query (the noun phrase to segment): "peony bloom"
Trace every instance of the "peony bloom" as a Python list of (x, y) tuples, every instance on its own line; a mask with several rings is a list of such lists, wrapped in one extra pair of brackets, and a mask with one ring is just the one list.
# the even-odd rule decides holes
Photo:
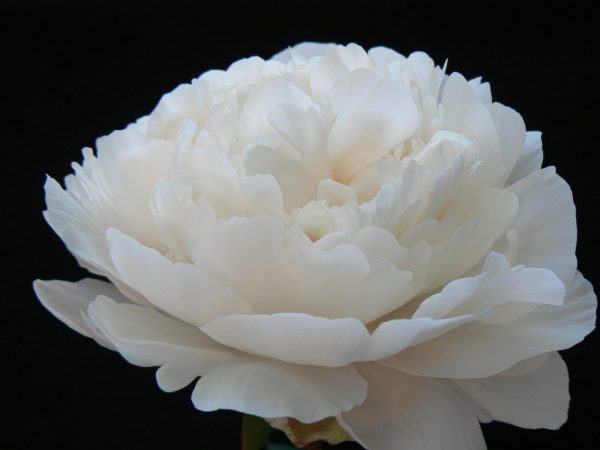
[(45, 218), (84, 268), (111, 281), (35, 281), (35, 291), (45, 307), (71, 328), (122, 355), (135, 366), (159, 366), (156, 376), (160, 388), (171, 393), (197, 380), (191, 399), (198, 410), (231, 409), (262, 417), (286, 431), (298, 445), (320, 438), (336, 442), (349, 437), (369, 449), (485, 449), (479, 423), (497, 420), (528, 428), (559, 428), (566, 420), (569, 401), (567, 368), (557, 352), (575, 345), (594, 328), (596, 299), (591, 286), (577, 270), (575, 209), (569, 186), (549, 167), (542, 169), (541, 133), (527, 130), (519, 113), (492, 100), (488, 83), (445, 72), (423, 52), (404, 57), (391, 49), (304, 43), (265, 60), (255, 57), (238, 61), (224, 71), (210, 71), (164, 96), (151, 114), (96, 141), (96, 154), (86, 147), (83, 160), (65, 180), (65, 189), (51, 177), (47, 180)]

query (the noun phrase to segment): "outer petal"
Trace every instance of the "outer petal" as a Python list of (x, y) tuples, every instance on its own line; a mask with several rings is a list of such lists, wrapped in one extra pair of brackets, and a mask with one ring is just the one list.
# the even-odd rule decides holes
[(107, 297), (101, 296), (89, 306), (88, 313), (95, 326), (109, 339), (128, 362), (140, 366), (162, 366), (157, 373), (157, 379), (160, 387), (166, 391), (174, 391), (187, 385), (195, 378), (220, 365), (248, 360), (247, 356), (218, 344), (194, 327), (150, 309), (131, 304), (120, 304)]
[(539, 170), (541, 167), (543, 159), (542, 142), (542, 133), (538, 131), (528, 131), (526, 134), (525, 142), (522, 150), (509, 177), (506, 182), (506, 186), (510, 186), (525, 177)]
[(369, 335), (364, 325), (356, 319), (327, 319), (299, 313), (280, 313), (271, 315), (237, 315), (220, 317), (202, 327), (202, 331), (221, 343), (252, 354), (256, 354), (291, 363), (335, 367), (353, 363), (369, 344)]
[[(476, 322), (495, 323), (505, 323), (523, 315), (542, 304), (561, 305), (564, 297), (564, 287), (558, 278), (549, 270), (518, 267), (509, 270), (508, 262), (502, 255), (492, 252), (486, 260), (485, 272), (477, 276), (458, 279), (446, 285), (442, 291), (427, 298), (419, 306), (411, 318), (385, 321), (378, 326), (371, 338), (370, 345), (362, 360), (377, 360), (394, 355), (412, 346), (427, 342), (440, 336), (440, 340), (446, 339), (445, 333), (449, 333), (461, 326)], [(394, 357), (387, 361), (394, 366)], [(400, 353), (397, 358), (402, 360), (404, 353)]]
[(548, 357), (544, 357), (544, 362), (529, 373), (519, 374), (519, 367), (512, 368), (507, 371), (492, 377), (475, 380), (455, 380), (454, 383), (467, 393), (483, 410), (480, 420), (496, 420), (527, 428), (542, 428), (557, 429), (567, 420), (567, 416), (570, 396), (568, 388), (569, 382), (567, 367), (558, 353), (554, 352)]
[(182, 320), (196, 325), (205, 323), (219, 316), (234, 313), (251, 312), (244, 300), (217, 279), (206, 274), (193, 265), (185, 263), (173, 263), (155, 250), (145, 246), (115, 229), (108, 229), (107, 234), (112, 259), (121, 279), (131, 287), (144, 295), (153, 305)]
[(219, 409), (230, 409), (268, 418), (281, 417), (293, 417), (304, 423), (311, 423), (349, 410), (365, 400), (367, 393), (367, 383), (352, 366), (332, 369), (328, 368), (294, 365), (272, 361), (258, 361), (242, 364), (233, 364), (219, 367), (203, 376), (198, 382), (192, 395), (194, 406), (203, 411), (213, 411)]
[(417, 449), (422, 450), (484, 450), (486, 447), (477, 418), (474, 411), (451, 383), (432, 379), (415, 377), (392, 370), (376, 364), (365, 364), (360, 366), (360, 372), (369, 382), (368, 397), (363, 404), (340, 416), (338, 420), (348, 433), (364, 447), (373, 450)]
[(43, 306), (47, 309), (57, 318), (74, 330), (88, 337), (92, 337), (92, 332), (86, 323), (82, 315), (87, 309), (88, 305), (100, 295), (106, 295), (126, 303), (127, 301), (112, 284), (96, 279), (87, 278), (76, 282), (71, 282), (56, 280), (45, 281), (41, 280), (36, 280), (33, 285), (35, 292)]
[(102, 234), (102, 229), (91, 216), (70, 193), (64, 190), (57, 181), (48, 176), (44, 187), (46, 202), (48, 208), (44, 213), (44, 217), (58, 236), (62, 239), (69, 250), (77, 259), (82, 266), (94, 273), (103, 274), (111, 271), (110, 262), (107, 251), (101, 239), (94, 239)]
[(516, 259), (515, 263), (536, 267), (548, 268), (557, 274), (566, 285), (570, 283), (575, 273), (577, 263), (575, 253), (577, 234), (575, 211), (571, 190), (566, 182), (556, 174), (553, 166), (535, 172), (508, 188), (508, 191), (515, 193), (519, 200), (519, 210), (511, 227), (518, 231), (518, 243)]
[[(85, 203), (95, 205), (99, 201), (95, 196), (104, 199), (100, 191), (92, 187), (93, 183), (88, 179), (93, 175), (100, 176), (86, 167), (84, 162), (84, 168), (79, 169), (80, 173), (88, 169), (92, 174), (88, 176), (80, 175), (67, 177), (68, 190), (64, 190), (57, 181), (49, 177), (45, 183), (46, 201), (48, 210), (44, 211), (44, 217), (56, 233), (64, 242), (69, 250), (77, 259), (80, 264), (91, 272), (100, 275), (107, 276), (130, 300), (143, 305), (148, 305), (147, 301), (136, 292), (123, 285), (116, 275), (108, 251), (101, 222), (97, 217), (93, 217), (86, 209), (82, 207), (82, 202), (77, 200), (71, 191), (77, 192), (81, 198), (84, 193), (95, 200), (88, 199)], [(84, 154), (88, 165), (98, 164), (96, 160), (91, 153), (91, 149), (84, 149)], [(97, 179), (94, 183), (100, 183)]]
[(435, 338), (449, 332), (454, 329), (464, 324), (477, 320), (478, 316), (474, 315), (461, 316), (443, 319), (433, 319), (424, 317), (407, 319), (401, 319), (385, 321), (378, 326), (372, 335), (369, 346), (360, 359), (362, 361), (374, 361), (389, 357), (403, 351), (409, 347)]
[(502, 164), (506, 169), (505, 178), (507, 178), (515, 165), (523, 148), (526, 141), (526, 130), (524, 121), (520, 114), (514, 110), (499, 103), (493, 103), (487, 107), (494, 121), (496, 127), (498, 138), (502, 153)]
[(554, 273), (546, 269), (531, 268), (521, 266), (508, 269), (508, 261), (500, 254), (491, 251), (486, 260), (484, 268), (485, 272), (477, 276), (458, 279), (451, 282), (444, 287), (440, 293), (432, 295), (421, 303), (412, 318), (428, 317), (437, 319), (448, 316), (457, 316), (480, 313), (492, 308), (512, 302), (538, 304), (562, 305), (565, 293), (564, 286)]
[(468, 323), (437, 339), (428, 341), (408, 348), (396, 356), (386, 359), (384, 363), (399, 370), (422, 376), (457, 378), (484, 378), (506, 370), (517, 362), (552, 351), (566, 349), (581, 341), (594, 328), (596, 301), (591, 285), (579, 274), (567, 290), (564, 305), (542, 305), (522, 315), (512, 322), (499, 324), (478, 322)]

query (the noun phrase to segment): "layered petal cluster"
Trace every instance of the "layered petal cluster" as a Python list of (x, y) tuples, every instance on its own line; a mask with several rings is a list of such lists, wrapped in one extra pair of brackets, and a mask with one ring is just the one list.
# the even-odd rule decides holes
[(111, 282), (88, 278), (78, 282), (36, 281), (35, 290), (44, 307), (74, 330), (119, 353), (132, 364), (157, 367), (158, 386), (169, 393), (196, 381), (191, 400), (199, 410), (231, 409), (270, 419), (310, 424), (333, 418), (346, 434), (368, 449), (485, 449), (479, 423), (496, 420), (530, 428), (558, 428), (566, 419), (569, 400), (567, 370), (557, 351), (573, 346), (594, 328), (596, 299), (591, 286), (577, 271), (575, 210), (569, 186), (549, 167), (542, 169), (541, 133), (528, 131), (517, 111), (493, 101), (488, 83), (447, 73), (422, 52), (403, 56), (390, 49), (303, 43), (266, 60), (255, 57), (236, 62), (225, 71), (213, 70), (165, 95), (149, 116), (96, 141), (96, 152), (86, 148), (82, 165), (75, 164), (63, 187), (50, 177), (46, 183), (47, 221), (83, 267)]

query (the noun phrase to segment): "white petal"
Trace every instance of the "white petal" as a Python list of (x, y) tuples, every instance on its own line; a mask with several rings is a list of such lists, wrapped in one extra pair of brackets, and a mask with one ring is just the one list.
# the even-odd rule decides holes
[(519, 208), (516, 218), (510, 226), (518, 231), (518, 245), (515, 263), (530, 266), (550, 269), (557, 274), (565, 284), (569, 284), (575, 272), (577, 263), (575, 255), (575, 250), (577, 235), (575, 211), (571, 190), (567, 183), (556, 174), (553, 166), (534, 172), (507, 189), (517, 195), (519, 200)]
[(166, 180), (162, 180), (157, 185), (152, 198), (151, 213), (160, 230), (162, 242), (177, 256), (178, 260), (187, 261), (191, 259), (192, 249), (205, 233), (216, 225), (216, 217), (215, 212), (209, 202), (204, 199), (198, 202), (194, 201), (192, 189), (188, 186), (180, 187), (175, 183), (171, 183)]
[[(494, 242), (504, 234), (514, 218), (518, 210), (518, 203), (517, 198), (514, 194), (500, 190), (489, 189), (480, 192), (474, 197), (467, 199), (451, 208), (442, 222), (432, 221), (427, 221), (418, 225), (400, 240), (403, 245), (410, 246), (406, 240), (417, 242), (422, 238), (432, 243), (432, 254), (427, 283), (426, 287), (430, 290), (442, 286), (446, 283), (463, 275), (483, 259), (490, 251)], [(459, 253), (461, 258), (455, 258)], [(419, 233), (423, 229), (423, 234)]]
[[(298, 272), (304, 279), (295, 286), (294, 296), (301, 311), (328, 317), (353, 317), (367, 323), (401, 306), (410, 299), (412, 292), (410, 286), (412, 272), (404, 270), (399, 270), (386, 258), (378, 258), (371, 264), (367, 259), (365, 254), (354, 245), (341, 245), (326, 253), (312, 247), (302, 250), (296, 264)], [(304, 310), (304, 305), (310, 305), (311, 311)]]
[[(373, 333), (369, 349), (361, 359), (366, 360), (376, 360), (389, 357), (409, 347), (437, 338), (446, 339), (445, 334), (469, 322), (482, 321), (489, 323), (498, 323), (513, 320), (542, 304), (561, 305), (564, 295), (564, 286), (552, 272), (542, 269), (516, 268), (509, 272), (506, 259), (502, 255), (491, 253), (486, 264), (487, 273), (473, 277), (456, 280), (445, 286), (441, 292), (425, 299), (419, 306), (411, 319), (392, 320), (381, 323)], [(507, 310), (506, 306), (515, 304), (529, 306)], [(385, 361), (394, 368), (394, 357)], [(400, 353), (397, 358), (402, 361), (404, 353)], [(494, 274), (493, 270), (501, 271)]]
[(251, 312), (245, 301), (229, 288), (221, 283), (218, 279), (203, 272), (192, 264), (182, 263), (173, 263), (152, 248), (146, 247), (115, 229), (108, 229), (107, 234), (112, 260), (122, 280), (132, 288), (144, 295), (152, 304), (179, 319), (192, 324), (202, 324), (222, 315)]
[(247, 147), (242, 154), (245, 172), (247, 175), (267, 174), (274, 177), (283, 194), (282, 201), (285, 205), (285, 209), (289, 211), (301, 207), (315, 197), (319, 176), (328, 176), (327, 168), (319, 172), (318, 167), (313, 167), (297, 152), (277, 146), (272, 147), (261, 144), (254, 144)]
[(417, 51), (410, 54), (407, 59), (406, 62), (414, 76), (422, 91), (422, 96), (431, 95), (437, 99), (440, 86), (443, 76), (443, 72), (439, 67), (435, 67), (434, 62), (431, 57), (424, 52), (420, 51)]
[(271, 315), (241, 315), (220, 317), (202, 327), (201, 330), (218, 342), (245, 352), (292, 363), (330, 367), (342, 366), (354, 362), (369, 344), (369, 335), (363, 324), (355, 319), (328, 319), (297, 313), (280, 313)]
[(125, 359), (132, 364), (145, 367), (152, 366), (164, 366), (157, 373), (157, 379), (161, 388), (167, 391), (174, 391), (187, 385), (195, 378), (220, 365), (247, 360), (246, 356), (218, 344), (194, 327), (162, 314), (155, 310), (131, 304), (119, 304), (107, 297), (102, 296), (90, 304), (88, 311), (89, 317), (103, 334), (110, 340)]
[(270, 79), (274, 76), (280, 75), (285, 69), (285, 65), (277, 61), (266, 61), (257, 56), (252, 56), (233, 62), (227, 69), (227, 81), (233, 85), (243, 85), (247, 82), (254, 83), (258, 80)]
[[(476, 320), (478, 316), (459, 316), (455, 317), (442, 319), (433, 319), (425, 317), (406, 319), (389, 320), (382, 323), (376, 328), (371, 337), (369, 346), (360, 358), (361, 361), (374, 361), (387, 358), (400, 352), (413, 345), (417, 345), (423, 342), (433, 339), (446, 333), (466, 323)], [(385, 361), (394, 361), (391, 359)], [(388, 364), (393, 366), (393, 363)]]
[[(105, 233), (99, 228), (89, 229), (86, 224), (72, 223), (66, 225), (64, 229), (57, 233), (65, 243), (68, 249), (74, 254), (81, 266), (86, 268), (92, 273), (105, 276), (130, 300), (142, 305), (149, 306), (148, 301), (128, 286), (124, 285), (117, 275), (109, 256), (106, 239), (102, 237)], [(52, 224), (56, 210), (53, 206), (52, 209), (44, 212), (44, 216), (48, 222)], [(58, 187), (66, 199), (70, 196), (58, 186)], [(94, 219), (90, 219), (90, 223), (94, 223)]]
[(48, 176), (44, 187), (47, 209), (44, 213), (44, 218), (65, 243), (70, 252), (77, 258), (81, 265), (96, 274), (103, 274), (110, 271), (111, 266), (106, 248), (102, 239), (97, 238), (102, 235), (102, 230), (95, 220), (80, 204), (72, 195), (63, 189), (57, 181)]
[(495, 124), (491, 114), (461, 74), (453, 73), (446, 79), (441, 96), (441, 103), (444, 109), (445, 125), (447, 129), (464, 135), (478, 144), (480, 159), (482, 163), (479, 169), (479, 180), (489, 187), (495, 180), (496, 170), (502, 166), (502, 153)]
[[(437, 319), (451, 315), (458, 316), (469, 314), (478, 314), (490, 308), (511, 302), (518, 302), (540, 304), (561, 305), (565, 294), (565, 287), (552, 271), (544, 269), (517, 267), (512, 270), (503, 269), (500, 273), (492, 273), (489, 263), (485, 267), (486, 273), (473, 277), (458, 279), (446, 285), (440, 293), (433, 295), (422, 302), (413, 317), (429, 317)], [(506, 263), (506, 259), (501, 255), (492, 252), (488, 260), (497, 255)]]
[(557, 429), (566, 421), (569, 404), (569, 380), (567, 368), (559, 354), (555, 352), (545, 359), (544, 363), (529, 373), (518, 375), (512, 375), (512, 370), (487, 378), (475, 380), (454, 380), (455, 384), (467, 393), (483, 410), (483, 417), (486, 421), (495, 420), (508, 423), (525, 428), (542, 428)]
[(333, 86), (353, 69), (348, 67), (347, 62), (344, 57), (344, 51), (342, 46), (336, 45), (324, 47), (324, 53), (311, 64), (311, 69), (309, 75), (309, 86), (312, 97), (322, 102), (326, 102), (326, 96)]
[[(322, 164), (325, 159), (322, 153), (326, 138), (327, 128), (325, 121), (319, 110), (315, 107), (311, 107), (305, 110), (296, 103), (280, 103), (271, 110), (268, 116), (269, 123), (286, 142), (304, 157), (309, 163), (311, 159), (316, 159), (318, 163)], [(319, 175), (321, 167), (310, 167), (316, 173), (313, 175)]]
[(340, 416), (337, 421), (364, 447), (373, 450), (417, 449), (422, 450), (485, 450), (485, 444), (477, 418), (473, 410), (458, 393), (456, 388), (449, 382), (411, 376), (373, 363), (361, 365), (359, 370), (369, 383), (367, 400), (363, 404)]
[(492, 97), (490, 85), (488, 82), (482, 82), (482, 77), (478, 77), (467, 81), (477, 95), (481, 100), (485, 104), (492, 104)]
[[(194, 199), (208, 201), (219, 217), (244, 216), (281, 215), (283, 201), (281, 189), (274, 177), (270, 175), (268, 170), (264, 171), (265, 175), (254, 175), (251, 170), (245, 175), (240, 175), (234, 161), (230, 160), (226, 154), (218, 153), (213, 149), (193, 146), (185, 157), (185, 161), (178, 169), (176, 181), (192, 187)], [(257, 144), (258, 149), (272, 149)]]
[(372, 71), (360, 69), (351, 73), (332, 89), (329, 98), (333, 112), (338, 115), (330, 132), (327, 145), (327, 154), (332, 162), (335, 178), (339, 181), (347, 181), (360, 169), (367, 166), (380, 158), (394, 146), (411, 136), (417, 129), (419, 116), (416, 106), (409, 92), (401, 83), (381, 77)]
[(117, 226), (149, 245), (154, 245), (156, 240), (152, 230), (153, 223), (148, 217), (150, 197), (158, 180), (166, 176), (172, 160), (172, 145), (169, 141), (151, 138), (131, 128), (113, 132), (109, 135), (97, 139), (97, 164), (88, 173), (95, 171), (93, 188), (97, 190), (96, 196), (101, 200), (99, 209), (97, 204), (86, 202), (98, 210), (98, 215), (108, 220), (108, 226)]
[(363, 227), (355, 234), (350, 238), (349, 243), (356, 245), (360, 248), (371, 262), (375, 262), (379, 258), (384, 258), (398, 266), (407, 256), (407, 249), (399, 245), (393, 234), (389, 232), (386, 228), (369, 225)]
[(106, 337), (89, 316), (87, 309), (81, 311), (81, 317), (91, 333), (95, 341), (100, 345), (112, 351), (118, 351), (116, 347), (110, 339)]
[(331, 318), (353, 317), (365, 323), (373, 320), (397, 308), (405, 301), (412, 274), (407, 271), (400, 271), (388, 260), (381, 258), (371, 264), (364, 253), (355, 245), (340, 245), (329, 251), (324, 251), (314, 246), (300, 249), (284, 245), (283, 225), (275, 219), (259, 218), (251, 219), (233, 218), (221, 225), (212, 237), (198, 245), (193, 255), (194, 261), (204, 272), (217, 274), (227, 284), (242, 294), (256, 313), (302, 312), (316, 316)]
[(239, 121), (237, 124), (237, 131), (239, 138), (242, 142), (251, 142), (261, 133), (273, 131), (268, 119), (272, 109), (278, 106), (282, 103), (291, 103), (296, 105), (305, 111), (310, 107), (316, 106), (310, 96), (301, 89), (291, 80), (282, 76), (270, 79), (260, 84), (251, 94), (246, 101), (240, 114)]
[(505, 183), (506, 186), (510, 186), (523, 178), (540, 169), (543, 161), (542, 140), (542, 133), (538, 131), (528, 131), (526, 134), (525, 142), (522, 150), (509, 177)]
[(295, 56), (300, 56), (307, 59), (317, 56), (321, 56), (325, 53), (326, 49), (334, 44), (311, 42), (304, 42), (285, 49), (271, 57), (271, 59), (285, 63), (291, 60)]
[(219, 409), (230, 409), (266, 418), (283, 417), (293, 417), (304, 423), (311, 423), (346, 411), (363, 402), (367, 394), (367, 384), (352, 366), (337, 368), (309, 367), (270, 361), (259, 361), (243, 364), (233, 364), (222, 366), (207, 373), (199, 380), (192, 395), (193, 402), (196, 408), (203, 411), (213, 411)]
[(396, 236), (400, 236), (412, 225), (417, 221), (421, 208), (421, 202), (418, 198), (414, 199), (408, 198), (404, 189), (388, 184), (384, 184), (378, 192), (373, 200), (374, 208), (374, 224), (387, 228)]
[(319, 181), (316, 195), (317, 201), (326, 201), (329, 206), (342, 206), (347, 203), (352, 201), (356, 202), (356, 193), (351, 187), (345, 184), (337, 182), (328, 178), (326, 178)]
[(492, 103), (488, 108), (495, 124), (502, 155), (502, 163), (506, 170), (505, 178), (507, 178), (515, 165), (524, 147), (526, 136), (526, 130), (524, 121), (520, 114), (514, 110), (499, 103)]
[(410, 347), (397, 355), (382, 361), (387, 365), (406, 372), (422, 376), (457, 378), (482, 378), (494, 375), (506, 370), (518, 362), (547, 352), (569, 348), (579, 342), (594, 329), (596, 301), (591, 285), (579, 273), (567, 290), (563, 305), (542, 305), (520, 316), (511, 322), (500, 323), (472, 322), (457, 328), (439, 338)]
[(152, 136), (167, 140), (174, 140), (178, 131), (181, 122), (185, 119), (190, 119), (199, 124), (203, 124), (210, 102), (206, 85), (199, 83), (193, 84), (184, 84), (180, 85), (171, 92), (164, 95), (148, 118), (148, 134)]
[(111, 283), (90, 278), (86, 278), (76, 282), (71, 282), (56, 280), (45, 281), (41, 280), (36, 280), (33, 285), (36, 294), (43, 305), (57, 318), (74, 330), (88, 337), (92, 336), (91, 331), (83, 319), (81, 312), (87, 310), (88, 305), (100, 295), (105, 295), (110, 296), (122, 302), (128, 302)]
[(404, 61), (406, 59), (404, 56), (389, 48), (381, 46), (377, 46), (369, 49), (368, 54), (375, 64), (380, 67), (385, 68), (391, 63)]

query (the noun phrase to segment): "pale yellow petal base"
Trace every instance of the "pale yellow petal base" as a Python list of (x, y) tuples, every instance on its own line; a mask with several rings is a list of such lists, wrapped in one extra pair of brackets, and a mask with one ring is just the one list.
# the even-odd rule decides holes
[(329, 417), (313, 423), (305, 424), (293, 418), (283, 418), (266, 419), (272, 427), (283, 431), (294, 445), (299, 448), (303, 448), (316, 441), (321, 440), (333, 445), (346, 441), (352, 440), (349, 434), (342, 428), (334, 417)]

